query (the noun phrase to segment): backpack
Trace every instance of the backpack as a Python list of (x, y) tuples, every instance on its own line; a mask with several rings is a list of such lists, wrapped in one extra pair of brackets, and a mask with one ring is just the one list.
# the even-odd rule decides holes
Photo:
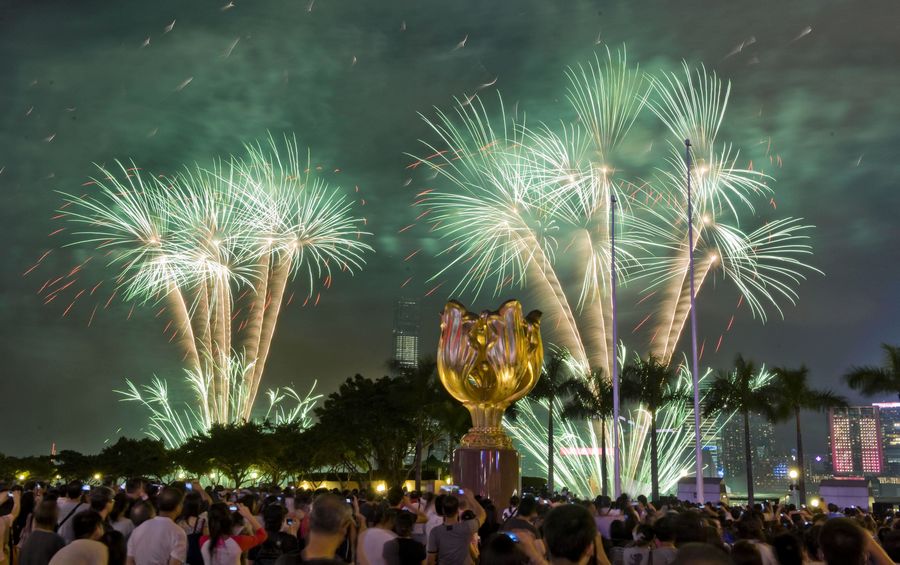
[[(203, 530), (205, 525), (205, 520), (198, 518), (191, 533), (187, 535), (187, 551), (185, 561), (186, 565), (203, 565), (204, 562), (201, 550), (200, 539), (203, 534)], [(201, 527), (201, 521), (203, 524)]]
[(254, 565), (275, 565), (276, 562), (284, 553), (280, 536), (270, 536), (267, 540), (260, 545), (253, 561)]

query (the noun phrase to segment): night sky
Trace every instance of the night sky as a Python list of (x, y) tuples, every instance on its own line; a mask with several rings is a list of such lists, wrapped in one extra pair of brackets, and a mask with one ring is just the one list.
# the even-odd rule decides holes
[[(141, 166), (160, 173), (241, 150), (241, 144), (271, 133), (294, 132), (326, 172), (329, 181), (352, 191), (358, 185), (376, 253), (357, 277), (338, 276), (315, 308), (292, 305), (281, 316), (263, 386), (293, 385), (305, 390), (316, 378), (323, 393), (355, 373), (380, 377), (390, 354), (393, 301), (400, 296), (422, 297), (440, 263), (426, 229), (397, 233), (420, 212), (410, 206), (421, 179), (410, 181), (407, 152), (418, 152), (429, 131), (418, 116), (497, 78), (493, 87), (536, 119), (556, 117), (563, 103), (565, 66), (588, 61), (600, 48), (627, 46), (629, 57), (645, 67), (675, 70), (682, 59), (706, 65), (734, 83), (725, 135), (751, 153), (770, 138), (784, 164), (773, 171), (779, 216), (799, 216), (815, 226), (813, 265), (824, 271), (800, 286), (800, 303), (763, 326), (743, 309), (718, 354), (706, 353), (703, 363), (725, 368), (737, 351), (768, 365), (808, 363), (816, 386), (832, 387), (859, 400), (840, 385), (840, 376), (851, 364), (880, 362), (879, 342), (900, 343), (900, 269), (897, 249), (900, 190), (900, 5), (895, 1), (847, 2), (828, 0), (609, 2), (527, 0), (488, 2), (302, 0), (180, 1), (0, 1), (0, 195), (0, 236), (4, 242), (0, 310), (3, 398), (0, 451), (11, 454), (47, 452), (54, 440), (60, 449), (97, 450), (117, 433), (140, 436), (143, 411), (118, 400), (125, 376), (146, 383), (154, 374), (178, 383), (180, 352), (162, 336), (166, 320), (150, 309), (115, 303), (89, 321), (92, 308), (109, 294), (79, 302), (64, 318), (67, 302), (44, 305), (37, 291), (46, 279), (65, 274), (86, 256), (84, 250), (65, 248), (66, 232), (47, 237), (61, 225), (51, 219), (62, 202), (56, 190), (79, 194), (95, 163), (132, 158)], [(735, 294), (699, 305), (700, 339), (715, 341), (732, 312)], [(422, 302), (422, 353), (432, 352), (437, 341), (437, 318), (450, 284)], [(814, 451), (824, 449), (824, 417), (810, 415), (809, 441)], [(513, 294), (535, 309), (527, 293), (512, 291), (499, 298), (479, 297), (476, 307), (494, 306)], [(101, 280), (100, 261), (88, 265), (84, 280)], [(34, 272), (22, 276), (42, 254), (54, 250)], [(411, 262), (402, 260), (419, 247), (423, 250)]]

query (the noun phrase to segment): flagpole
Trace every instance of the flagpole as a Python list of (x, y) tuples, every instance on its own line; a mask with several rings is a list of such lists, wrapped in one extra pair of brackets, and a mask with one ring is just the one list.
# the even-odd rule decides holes
[(617, 282), (615, 236), (615, 223), (617, 198), (611, 190), (610, 197), (610, 231), (611, 253), (611, 290), (612, 312), (612, 377), (613, 399), (613, 431), (612, 435), (614, 463), (614, 495), (617, 500), (621, 493), (621, 467), (619, 441), (619, 411), (620, 407), (619, 388), (618, 348), (617, 329), (617, 301), (616, 296)]
[(685, 160), (687, 172), (687, 207), (689, 258), (691, 335), (692, 357), (692, 374), (694, 417), (695, 448), (696, 502), (700, 504), (704, 503), (702, 444), (700, 425), (699, 365), (698, 360), (696, 311), (695, 297), (694, 260), (693, 213), (691, 189), (691, 143), (689, 139), (685, 139)]

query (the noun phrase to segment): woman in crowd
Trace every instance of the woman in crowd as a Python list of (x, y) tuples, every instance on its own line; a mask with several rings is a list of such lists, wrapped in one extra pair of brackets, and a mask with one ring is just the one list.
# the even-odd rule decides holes
[[(209, 534), (202, 536), (200, 540), (201, 550), (204, 565), (240, 565), (242, 553), (264, 542), (267, 538), (266, 532), (259, 524), (248, 507), (239, 503), (235, 506), (230, 506), (225, 503), (216, 503), (211, 506), (208, 512), (208, 528)], [(233, 512), (242, 517), (245, 524), (255, 532), (253, 535), (233, 535), (234, 524)]]

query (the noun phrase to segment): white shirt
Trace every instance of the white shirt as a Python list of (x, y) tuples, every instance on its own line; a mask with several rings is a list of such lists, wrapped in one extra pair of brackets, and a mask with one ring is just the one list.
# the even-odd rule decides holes
[(133, 558), (136, 565), (167, 565), (170, 559), (174, 559), (184, 563), (186, 559), (187, 547), (187, 536), (182, 528), (177, 525), (168, 517), (158, 516), (144, 522), (133, 531), (127, 543), (127, 556)]
[(49, 565), (108, 565), (108, 549), (104, 544), (98, 541), (86, 539), (79, 539), (74, 541), (56, 553), (49, 563)]
[(67, 544), (72, 543), (75, 538), (73, 529), (74, 515), (80, 512), (85, 511), (90, 509), (90, 505), (76, 500), (65, 499), (62, 498), (58, 500), (59, 513), (58, 514), (58, 524), (62, 523), (57, 532), (64, 540)]
[(236, 541), (230, 537), (219, 543), (212, 555), (210, 555), (211, 543), (208, 539), (201, 547), (201, 553), (203, 557), (203, 561), (205, 565), (239, 565), (243, 551)]
[(389, 565), (384, 556), (385, 545), (398, 536), (391, 531), (376, 527), (364, 530), (360, 535), (359, 540), (359, 549), (366, 558), (370, 565)]

